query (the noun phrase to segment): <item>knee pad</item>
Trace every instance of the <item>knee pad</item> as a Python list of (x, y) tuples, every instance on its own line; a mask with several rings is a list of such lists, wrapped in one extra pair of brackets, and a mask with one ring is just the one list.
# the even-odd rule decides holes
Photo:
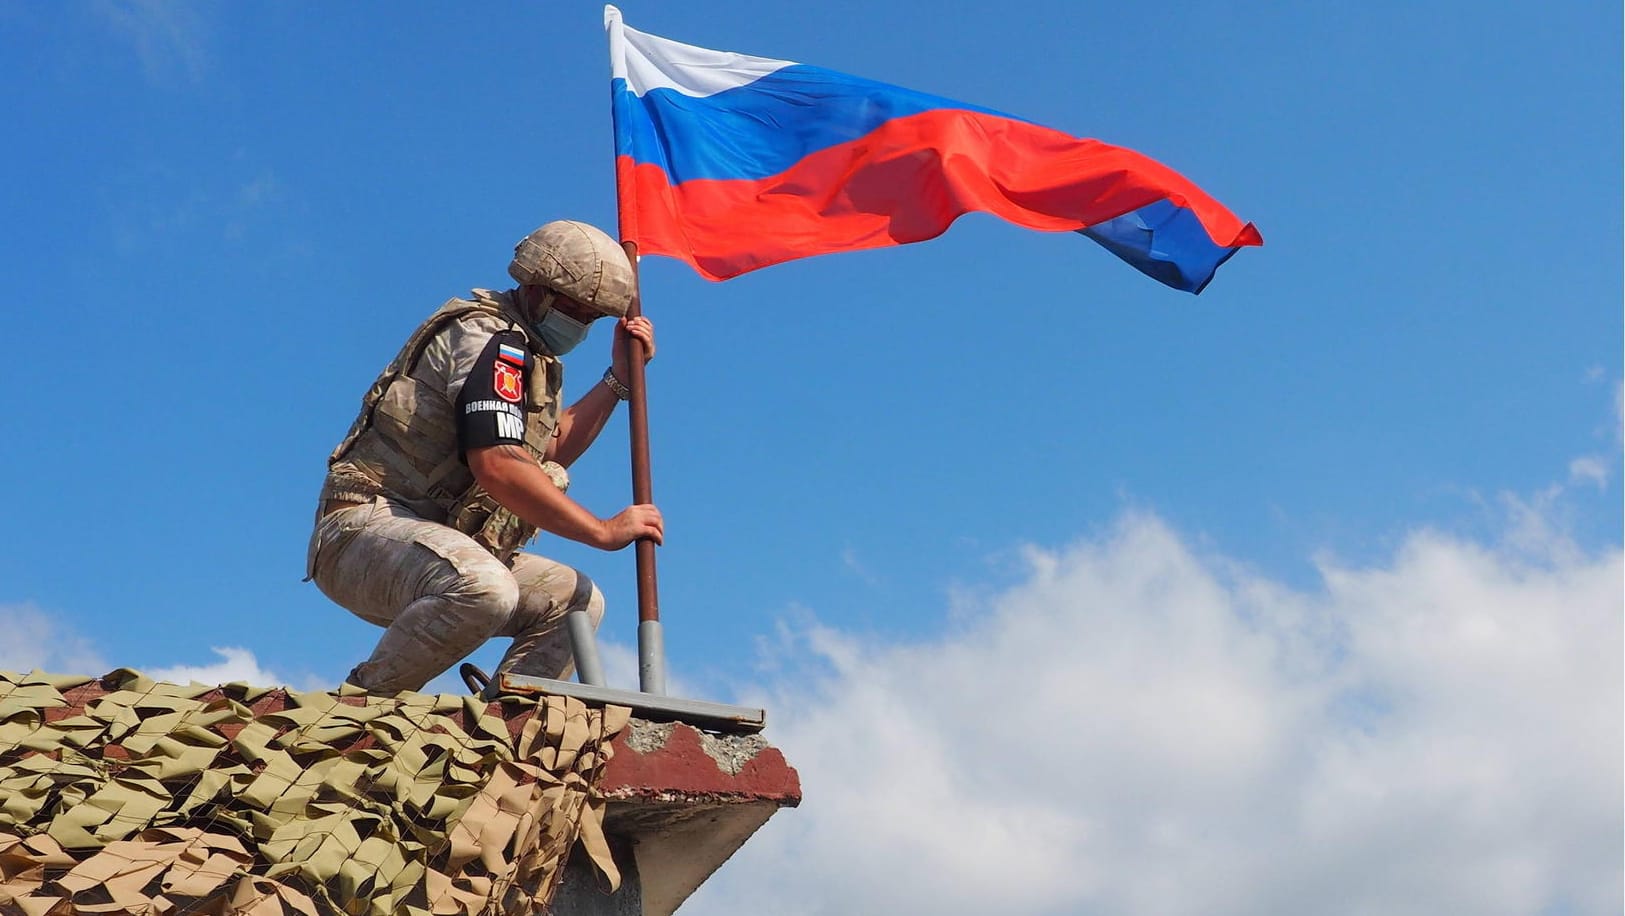
[(599, 627), (605, 611), (605, 599), (599, 588), (587, 577), (583, 576), (589, 593), (583, 608), (588, 615), (595, 630)]

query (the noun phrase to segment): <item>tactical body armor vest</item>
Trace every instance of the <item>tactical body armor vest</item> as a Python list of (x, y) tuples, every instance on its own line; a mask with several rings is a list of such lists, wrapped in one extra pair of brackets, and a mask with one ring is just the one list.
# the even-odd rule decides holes
[(540, 352), (509, 293), (474, 290), (474, 300), (451, 299), (420, 325), (364, 396), (361, 411), (345, 438), (332, 453), (321, 499), (366, 501), (380, 495), (400, 502), (426, 520), (444, 523), (468, 535), (505, 562), (538, 531), (501, 506), (479, 486), (458, 454), (454, 404), (444, 390), (420, 380), (422, 354), (440, 333), (457, 321), (489, 315), (494, 334), (499, 323), (521, 333), (532, 356), (532, 368), (528, 374), (524, 445), (562, 489), (568, 485), (564, 468), (544, 458), (559, 417), (562, 367), (556, 357)]

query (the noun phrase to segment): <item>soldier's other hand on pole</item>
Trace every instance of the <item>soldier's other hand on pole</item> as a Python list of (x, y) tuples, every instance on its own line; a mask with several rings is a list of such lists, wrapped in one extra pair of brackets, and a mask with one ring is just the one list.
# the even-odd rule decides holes
[(657, 507), (651, 504), (640, 504), (631, 506), (604, 522), (605, 533), (604, 540), (599, 546), (607, 550), (618, 550), (639, 539), (648, 538), (658, 545), (663, 542), (663, 519)]
[(626, 342), (629, 336), (643, 343), (644, 363), (652, 359), (656, 350), (653, 324), (647, 317), (620, 318), (616, 325), (612, 357), (612, 364), (616, 376), (624, 382), (629, 379), (627, 349)]

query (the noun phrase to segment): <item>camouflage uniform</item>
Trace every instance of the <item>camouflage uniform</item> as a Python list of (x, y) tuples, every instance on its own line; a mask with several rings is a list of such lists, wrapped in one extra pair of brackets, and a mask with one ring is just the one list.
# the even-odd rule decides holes
[[(564, 616), (572, 610), (586, 610), (595, 627), (603, 614), (604, 598), (588, 577), (567, 566), (516, 550), (536, 532), (485, 495), (458, 454), (455, 404), (471, 369), (495, 333), (514, 330), (524, 336), (535, 369), (527, 376), (524, 445), (541, 463), (558, 419), (563, 375), (558, 360), (531, 342), (511, 294), (476, 290), (472, 300), (452, 299), (420, 327), (366, 395), (360, 417), (332, 455), (308, 555), (307, 573), (327, 596), (359, 617), (386, 628), (370, 658), (352, 670), (350, 681), (375, 692), (417, 689), (496, 635), (514, 639), (497, 671), (547, 677), (567, 676), (572, 667)], [(562, 468), (548, 461), (543, 467), (562, 488), (568, 484)]]

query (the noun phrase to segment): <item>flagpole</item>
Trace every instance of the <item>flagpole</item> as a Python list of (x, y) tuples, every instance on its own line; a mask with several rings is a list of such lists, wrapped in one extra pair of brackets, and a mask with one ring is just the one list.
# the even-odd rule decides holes
[[(666, 691), (662, 629), (660, 624), (655, 541), (643, 537), (635, 542), (637, 591), (639, 619), (638, 636), (640, 689), (645, 693), (664, 695)], [(649, 443), (644, 344), (633, 335), (626, 335), (625, 343), (628, 369), (630, 446), (633, 504), (653, 504), (652, 477)], [(627, 312), (628, 319), (642, 315), (641, 294), (636, 241), (623, 241), (622, 246), (633, 268), (634, 285), (633, 296)]]
[[(638, 641), (640, 690), (647, 694), (664, 695), (666, 691), (663, 640), (660, 618), (656, 569), (656, 544), (650, 539), (638, 539), (635, 544), (639, 620)], [(628, 371), (630, 444), (633, 504), (653, 504), (652, 481), (649, 444), (644, 344), (632, 335), (626, 335), (624, 346)], [(621, 244), (633, 271), (633, 294), (627, 313), (628, 319), (642, 315), (635, 205), (633, 201), (634, 181), (632, 174), (620, 174), (618, 154), (615, 163), (617, 178), (617, 204)], [(612, 79), (626, 74), (626, 48), (620, 11), (610, 4), (605, 6), (605, 25), (608, 33)], [(618, 117), (617, 102), (612, 93), (612, 117)]]

